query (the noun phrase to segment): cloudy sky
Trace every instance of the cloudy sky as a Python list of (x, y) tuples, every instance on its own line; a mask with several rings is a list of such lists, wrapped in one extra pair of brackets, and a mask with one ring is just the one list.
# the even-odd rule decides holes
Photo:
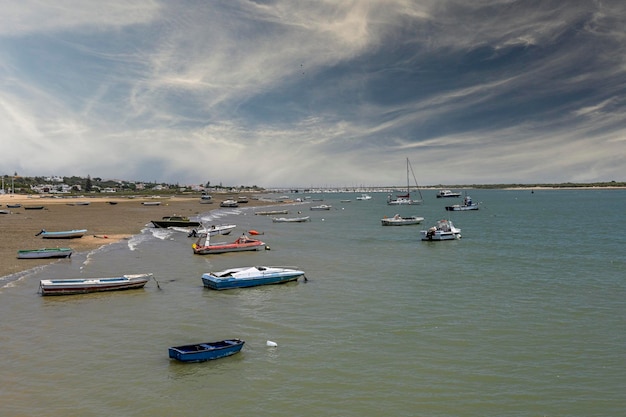
[(370, 186), (404, 184), (408, 157), (420, 185), (444, 184), (626, 181), (626, 3), (622, 0), (201, 0), (19, 0), (0, 0), (0, 174), (32, 176), (71, 175), (189, 184), (281, 186)]

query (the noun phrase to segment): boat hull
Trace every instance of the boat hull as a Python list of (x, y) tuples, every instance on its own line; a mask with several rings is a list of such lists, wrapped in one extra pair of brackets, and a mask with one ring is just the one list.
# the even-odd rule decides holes
[(447, 206), (444, 208), (448, 211), (467, 211), (478, 210), (479, 208), (479, 204), (473, 204), (471, 205), (459, 205)]
[(391, 218), (385, 218), (381, 219), (381, 224), (384, 226), (394, 226), (415, 225), (419, 224), (425, 219), (422, 217), (399, 217), (395, 216)]
[(28, 250), (19, 250), (17, 254), (17, 259), (35, 259), (58, 258), (67, 258), (71, 257), (73, 251), (69, 248), (42, 248), (44, 249)]
[(83, 294), (95, 292), (120, 291), (123, 290), (138, 289), (144, 287), (148, 280), (152, 278), (152, 274), (138, 274), (136, 275), (124, 275), (120, 277), (104, 278), (71, 279), (45, 280), (40, 280), (40, 291), (41, 295), (66, 295)]
[(287, 218), (283, 217), (281, 218), (274, 218), (271, 220), (275, 223), (288, 223), (301, 222), (305, 222), (310, 221), (310, 216), (303, 216), (305, 217), (291, 218)]
[(45, 239), (74, 239), (83, 237), (87, 230), (85, 229), (79, 229), (81, 230), (62, 231), (54, 232), (50, 232), (44, 231), (40, 232), (41, 237)]
[(195, 254), (205, 255), (210, 254), (219, 254), (232, 252), (253, 251), (260, 250), (266, 245), (262, 242), (257, 243), (237, 244), (229, 244), (202, 246), (197, 246), (193, 248)]
[(202, 275), (202, 281), (204, 286), (210, 289), (217, 290), (222, 290), (251, 287), (267, 285), (273, 285), (296, 281), (301, 277), (305, 277), (303, 271), (286, 268), (260, 267), (251, 267), (249, 268), (239, 268), (213, 273), (206, 273)]
[(168, 351), (169, 358), (184, 362), (202, 362), (230, 356), (240, 352), (245, 342), (239, 339), (228, 339), (222, 341), (196, 344), (170, 347)]

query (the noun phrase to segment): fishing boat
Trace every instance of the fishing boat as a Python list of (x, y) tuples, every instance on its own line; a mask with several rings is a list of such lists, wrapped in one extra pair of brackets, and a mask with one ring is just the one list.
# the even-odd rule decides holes
[(456, 204), (451, 206), (447, 206), (444, 208), (448, 211), (465, 211), (478, 210), (479, 208), (480, 203), (474, 203), (470, 197), (466, 195), (464, 199), (462, 204)]
[(361, 194), (361, 195), (356, 197), (356, 200), (363, 201), (372, 199), (371, 195), (365, 193)]
[(220, 207), (233, 208), (235, 208), (239, 206), (239, 204), (237, 201), (230, 199), (226, 200), (225, 200), (220, 203)]
[(288, 214), (288, 210), (272, 210), (270, 211), (260, 211), (253, 213), (256, 215), (273, 215)]
[(184, 216), (172, 215), (174, 216), (165, 216), (160, 220), (152, 220), (153, 225), (158, 228), (179, 227), (196, 227), (201, 226), (201, 223), (197, 221), (191, 221), (188, 217)]
[(272, 220), (274, 223), (295, 222), (305, 222), (310, 221), (310, 216), (303, 216), (299, 217), (289, 217), (291, 218), (286, 217), (282, 217), (272, 218)]
[(209, 236), (222, 235), (229, 235), (236, 226), (237, 225), (212, 225), (208, 227), (198, 228), (192, 228), (192, 229), (180, 227), (169, 227), (169, 229), (182, 232), (188, 233), (188, 237), (197, 237), (203, 234), (208, 234)]
[(427, 230), (420, 231), (421, 241), (439, 241), (461, 239), (461, 229), (457, 228), (453, 225), (452, 221), (445, 219), (438, 221), (436, 225), (432, 227)]
[(311, 205), (310, 210), (315, 211), (320, 211), (329, 210), (333, 207), (331, 205), (321, 204), (322, 205), (312, 206)]
[(40, 248), (42, 249), (24, 250), (18, 250), (17, 255), (17, 259), (34, 259), (57, 258), (70, 258), (73, 252), (71, 248)]
[(245, 267), (233, 268), (218, 272), (213, 272), (202, 274), (202, 281), (204, 286), (210, 289), (217, 290), (221, 290), (250, 287), (265, 285), (280, 284), (288, 282), (295, 281), (299, 278), (304, 276), (304, 272), (295, 268), (279, 267), (256, 266), (252, 267)]
[[(419, 189), (412, 167), (408, 158), (406, 160), (406, 172), (407, 186), (407, 190), (406, 194), (398, 195), (394, 199), (390, 193), (387, 198), (387, 205), (418, 205), (422, 204), (423, 198)], [(409, 176), (409, 171), (413, 174), (413, 178), (416, 184), (416, 188), (420, 196), (420, 199), (411, 199), (411, 190)]]
[(259, 240), (251, 238), (244, 234), (233, 242), (227, 243), (223, 242), (217, 243), (211, 243), (208, 234), (202, 234), (197, 241), (192, 246), (194, 254), (206, 255), (207, 254), (218, 254), (232, 252), (251, 251), (260, 250), (265, 247), (265, 243)]
[(461, 196), (461, 194), (457, 192), (454, 192), (448, 189), (443, 189), (439, 191), (436, 196), (438, 198), (457, 198)]
[(85, 229), (77, 229), (65, 231), (61, 231), (49, 232), (43, 229), (39, 232), (35, 236), (41, 235), (43, 239), (70, 239), (79, 238), (83, 237), (87, 230)]
[(123, 275), (118, 277), (104, 278), (65, 279), (40, 280), (40, 291), (41, 295), (65, 295), (82, 294), (95, 292), (116, 291), (142, 288), (154, 276), (150, 273), (145, 274), (139, 274)]
[(380, 220), (383, 226), (394, 226), (411, 225), (420, 224), (424, 219), (423, 217), (411, 216), (407, 216), (405, 217), (397, 214), (390, 218), (386, 217)]
[(226, 357), (240, 352), (245, 342), (239, 339), (227, 339), (222, 341), (185, 345), (172, 347), (168, 348), (169, 358), (184, 362), (202, 362)]

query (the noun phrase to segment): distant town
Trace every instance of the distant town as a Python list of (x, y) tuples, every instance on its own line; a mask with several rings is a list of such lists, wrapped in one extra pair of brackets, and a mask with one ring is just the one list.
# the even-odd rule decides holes
[[(203, 184), (186, 185), (150, 182), (104, 179), (90, 176), (84, 177), (73, 176), (69, 177), (55, 176), (43, 177), (24, 177), (16, 173), (12, 175), (2, 175), (1, 180), (0, 194), (15, 194), (66, 195), (90, 193), (149, 194), (210, 193), (252, 193), (269, 192), (292, 193), (339, 192), (388, 192), (403, 188), (402, 186), (370, 187), (365, 186), (343, 187), (273, 187), (265, 188), (257, 186), (233, 186), (215, 185), (208, 181)], [(418, 187), (424, 189), (456, 188), (461, 189), (504, 189), (527, 188), (553, 188), (560, 189), (583, 188), (626, 188), (626, 182), (609, 181), (611, 182), (580, 183), (486, 184), (441, 184)]]

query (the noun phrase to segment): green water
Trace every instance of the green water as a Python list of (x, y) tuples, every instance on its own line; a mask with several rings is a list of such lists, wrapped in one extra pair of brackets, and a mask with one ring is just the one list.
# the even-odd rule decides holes
[[(324, 202), (334, 206), (330, 212), (311, 212), (306, 204), (292, 207), (313, 217), (310, 223), (276, 223), (247, 209), (206, 214), (210, 221), (238, 224), (237, 233), (251, 229), (261, 230), (269, 251), (206, 256), (193, 255), (187, 236), (161, 230), (147, 230), (129, 241), (0, 281), (0, 342), (4, 360), (1, 368), (0, 413), (4, 416), (171, 416), (175, 415), (238, 416), (246, 415), (305, 416), (618, 416), (626, 409), (626, 331), (625, 192), (604, 190), (512, 191), (471, 191), (472, 198), (483, 203), (478, 212), (446, 212), (443, 207), (451, 202), (424, 191), (424, 206), (387, 207), (385, 194), (374, 194), (374, 200), (356, 201), (354, 194), (324, 194)], [(200, 277), (203, 272), (244, 265), (293, 265), (305, 270), (308, 282), (220, 292), (203, 289)], [(153, 271), (160, 288), (152, 281), (141, 291), (44, 298), (37, 294), (38, 279), (105, 276)], [(247, 341), (240, 355), (201, 364), (180, 364), (167, 359), (168, 346), (215, 340), (232, 337)], [(448, 215), (463, 232), (461, 241), (420, 242), (418, 232)], [(380, 218), (396, 214), (425, 216), (423, 226), (381, 227)], [(266, 340), (276, 341), (278, 348), (266, 347)]]

